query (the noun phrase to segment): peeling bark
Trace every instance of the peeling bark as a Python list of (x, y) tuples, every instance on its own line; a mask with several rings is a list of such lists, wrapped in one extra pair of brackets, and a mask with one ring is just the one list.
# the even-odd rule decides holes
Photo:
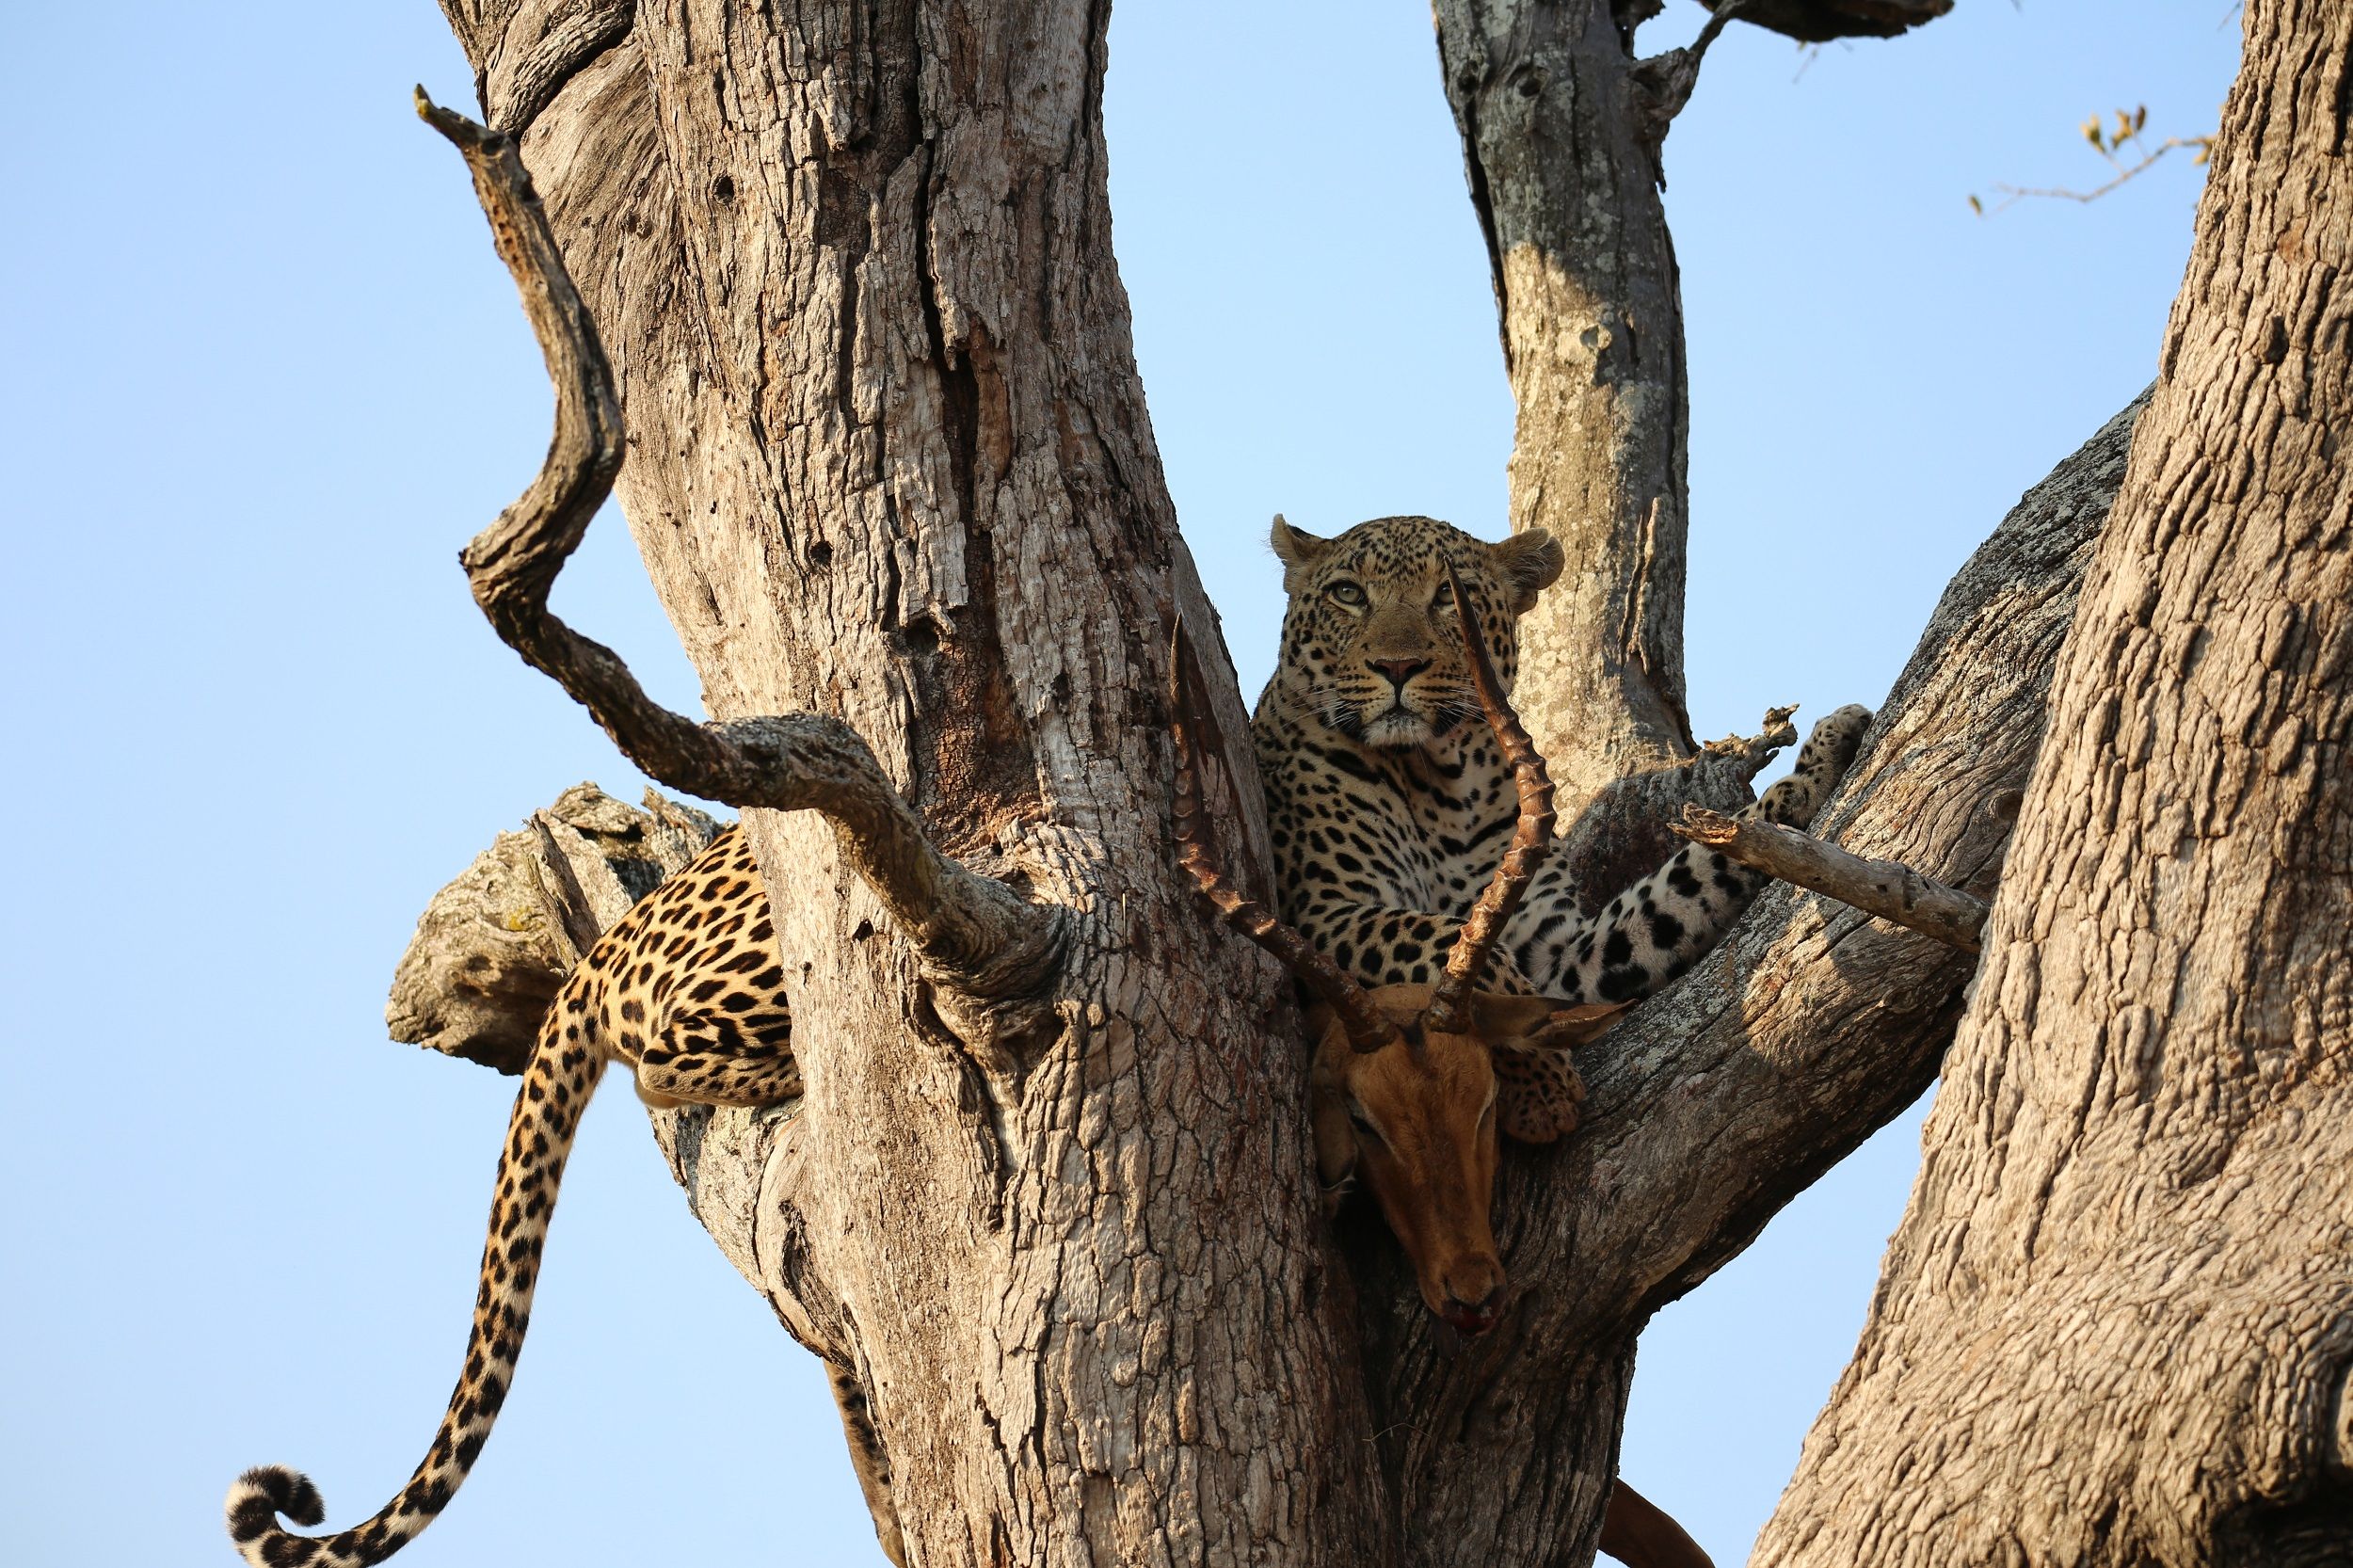
[(2353, 430), (2353, 253), (2345, 216), (2353, 207), (2353, 8), (2338, 0), (2251, 0), (2242, 72), (2222, 118), (2187, 277), (2165, 340), (2163, 369), (2057, 680), (2052, 737), (2023, 803), (2017, 849), (1986, 933), (1986, 963), (1927, 1131), (1925, 1170), (1889, 1254), (1865, 1336), (1757, 1551), (1771, 1565), (2343, 1564), (2353, 1546), (2353, 503), (2344, 448)]

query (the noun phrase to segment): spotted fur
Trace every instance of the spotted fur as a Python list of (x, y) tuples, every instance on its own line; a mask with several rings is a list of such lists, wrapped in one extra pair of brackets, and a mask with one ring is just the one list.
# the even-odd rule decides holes
[[(1435, 979), (1469, 906), (1492, 874), (1516, 822), (1517, 796), (1465, 669), (1444, 565), (1451, 563), (1480, 618), (1492, 659), (1508, 688), (1516, 666), (1516, 623), (1563, 568), (1559, 544), (1536, 530), (1490, 545), (1436, 520), (1410, 516), (1373, 520), (1324, 540), (1277, 520), (1273, 532), (1289, 596), (1277, 668), (1254, 714), (1254, 737), (1267, 804), (1281, 915), (1367, 985), (1426, 984)], [(1561, 862), (1540, 870), (1483, 983), (1498, 992), (1533, 992), (1573, 1002), (1636, 1000), (1680, 974), (1728, 930), (1766, 879), (1694, 844), (1588, 918)], [(1498, 1053), (1503, 1131), (1540, 1142), (1573, 1128), (1582, 1089), (1562, 1053)], [(1808, 822), (1853, 757), (1871, 714), (1850, 706), (1821, 721), (1801, 751), (1796, 770), (1748, 810), (1797, 826)]]
[(790, 1013), (764, 890), (748, 844), (732, 827), (616, 924), (572, 973), (548, 1012), (515, 1103), (498, 1167), (472, 1327), (462, 1372), (428, 1453), (397, 1496), (363, 1524), (322, 1538), (295, 1535), (279, 1525), (279, 1514), (309, 1528), (325, 1516), (318, 1492), (305, 1477), (278, 1465), (248, 1470), (232, 1486), (227, 1500), (228, 1529), (246, 1560), (259, 1568), (359, 1568), (382, 1561), (423, 1530), (446, 1506), (476, 1459), (505, 1398), (526, 1329), (543, 1246), (566, 1159), (582, 1115), (609, 1061), (632, 1064), (642, 1093), (653, 1100), (780, 1108), (797, 1101), (803, 1085), (790, 1045)]

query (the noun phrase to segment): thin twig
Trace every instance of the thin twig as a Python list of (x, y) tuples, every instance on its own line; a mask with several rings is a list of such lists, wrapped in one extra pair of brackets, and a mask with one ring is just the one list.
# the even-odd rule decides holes
[(1740, 864), (1826, 895), (1881, 919), (1906, 927), (1969, 952), (1977, 952), (1989, 905), (1974, 896), (1930, 879), (1897, 862), (1867, 860), (1801, 832), (1757, 818), (1733, 818), (1695, 806), (1686, 806), (1682, 821), (1669, 824), (1679, 836), (1715, 849)]
[(2072, 200), (2084, 204), (2102, 199), (2148, 169), (2173, 150), (2192, 150), (2201, 152), (2212, 145), (2212, 136), (2175, 137), (2169, 137), (2147, 152), (2138, 163), (2125, 167), (2105, 150), (2101, 153), (2118, 171), (2114, 178), (2095, 188), (2085, 192), (2064, 187), (2020, 187), (2005, 184), (1992, 187), (2004, 198), (1989, 208), (1971, 196), (1972, 204), (1981, 216), (1995, 216), (2022, 200), (2030, 198)]
[(460, 553), (478, 604), (503, 639), (582, 703), (632, 762), (670, 788), (741, 808), (817, 810), (832, 823), (845, 860), (872, 886), (901, 929), (936, 971), (969, 994), (991, 999), (1033, 994), (1058, 968), (1064, 937), (1062, 917), (941, 854), (859, 736), (837, 718), (794, 714), (701, 724), (654, 704), (616, 652), (572, 631), (546, 608), (552, 585), (611, 488), (626, 451), (619, 400), (595, 326), (567, 270), (514, 140), (434, 104), (418, 88), (419, 115), (458, 148), (544, 354), (556, 396), (555, 430), (544, 466), (526, 491)]

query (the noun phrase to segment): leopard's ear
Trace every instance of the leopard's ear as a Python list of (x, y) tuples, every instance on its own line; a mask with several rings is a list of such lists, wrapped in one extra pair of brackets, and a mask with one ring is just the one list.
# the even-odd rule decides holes
[(1516, 1044), (1497, 1043), (1491, 1054), (1497, 1083), (1497, 1128), (1505, 1136), (1529, 1144), (1549, 1144), (1574, 1130), (1578, 1124), (1580, 1105), (1586, 1090), (1565, 1051), (1524, 1048)]
[(1295, 591), (1301, 580), (1331, 549), (1334, 541), (1312, 535), (1289, 525), (1280, 513), (1273, 516), (1270, 537), (1271, 548), (1285, 566), (1285, 584), (1287, 592)]
[(1533, 607), (1541, 591), (1559, 578), (1565, 565), (1564, 550), (1549, 533), (1542, 529), (1529, 529), (1488, 547), (1491, 563), (1513, 590), (1513, 614), (1523, 615)]

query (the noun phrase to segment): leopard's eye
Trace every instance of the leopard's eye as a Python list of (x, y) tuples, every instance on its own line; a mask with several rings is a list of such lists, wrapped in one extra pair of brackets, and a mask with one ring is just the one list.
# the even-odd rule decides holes
[(1357, 584), (1347, 581), (1339, 581), (1329, 585), (1326, 590), (1327, 596), (1335, 601), (1346, 607), (1360, 608), (1367, 603), (1367, 596), (1364, 589)]
[(1437, 587), (1433, 597), (1432, 603), (1433, 609), (1444, 609), (1451, 606), (1455, 600), (1451, 584), (1441, 583)]

